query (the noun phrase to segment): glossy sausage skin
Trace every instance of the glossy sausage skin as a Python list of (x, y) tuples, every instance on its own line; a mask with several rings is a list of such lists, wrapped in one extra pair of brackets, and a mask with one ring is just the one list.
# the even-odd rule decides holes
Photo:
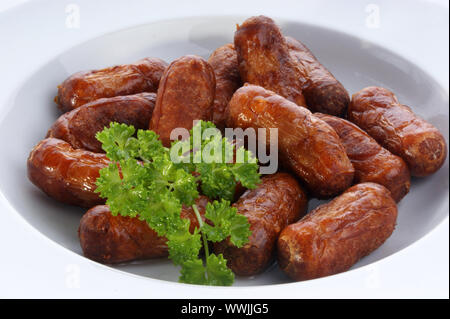
[(307, 200), (305, 193), (294, 178), (285, 172), (263, 177), (260, 185), (255, 190), (247, 190), (233, 206), (237, 208), (239, 214), (242, 214), (247, 217), (249, 222), (252, 233), (247, 244), (240, 248), (235, 247), (228, 239), (222, 242), (215, 243), (213, 247), (215, 253), (222, 253), (228, 262), (228, 266), (232, 269), (235, 274), (245, 276), (255, 275), (262, 272), (269, 264), (273, 258), (277, 239), (281, 231), (288, 225), (298, 220), (306, 212)]
[[(319, 198), (326, 198), (344, 191), (351, 185), (354, 174), (354, 169), (336, 132), (327, 124), (315, 116), (306, 108), (300, 107), (278, 95), (261, 87), (250, 85), (246, 85), (236, 91), (229, 104), (229, 127), (252, 128), (278, 128), (278, 151), (281, 162), (303, 180), (310, 191)], [(267, 143), (271, 142), (270, 137), (267, 133)]]
[[(92, 208), (85, 213), (80, 222), (78, 233), (82, 250), (85, 257), (106, 264), (110, 264), (168, 256), (167, 238), (163, 237), (159, 237), (156, 232), (149, 227), (147, 223), (136, 218), (124, 217), (120, 215), (114, 216), (111, 213), (108, 205), (100, 205)], [(199, 227), (195, 214), (192, 208), (183, 207), (180, 216), (190, 220), (190, 231), (193, 232), (196, 227)], [(208, 200), (205, 196), (201, 196), (196, 201), (197, 206), (202, 217), (205, 212), (205, 207)]]
[(65, 80), (62, 84), (58, 86), (58, 96), (54, 99), (61, 111), (66, 112), (97, 99), (102, 98), (134, 94), (144, 92), (156, 92), (162, 75), (168, 64), (161, 59), (153, 58), (145, 58), (132, 64), (120, 65), (99, 70), (84, 71), (75, 73)]
[(216, 49), (209, 58), (208, 62), (212, 67), (215, 73), (216, 85), (213, 112), (213, 116), (212, 120), (218, 129), (223, 130), (226, 125), (226, 109), (231, 98), (234, 92), (242, 85), (237, 60), (237, 54), (233, 44), (227, 44)]
[(396, 97), (393, 93), (386, 89), (378, 87), (368, 87), (354, 94), (348, 112), (348, 119), (364, 130), (376, 140), (384, 147), (394, 154), (400, 156), (408, 165), (413, 176), (427, 176), (437, 171), (443, 164), (447, 155), (447, 146), (444, 138), (438, 129), (428, 122), (413, 113), (411, 109), (407, 106), (400, 104)]
[(354, 124), (346, 120), (330, 115), (315, 113), (314, 115), (323, 120), (335, 130), (344, 146), (348, 156), (352, 163), (355, 171), (354, 183), (369, 182), (379, 183), (389, 189), (394, 200), (398, 202), (409, 192), (410, 186), (410, 175), (408, 167), (404, 161), (381, 146), (365, 132)]
[(381, 246), (392, 233), (395, 227), (397, 215), (397, 209), (395, 201), (391, 198), (389, 190), (379, 184), (371, 183), (361, 183), (350, 188), (340, 196), (328, 203), (320, 206), (315, 209), (298, 222), (289, 226), (283, 230), (278, 239), (278, 263), (280, 267), (288, 276), (297, 281), (306, 280), (336, 274), (347, 270), (359, 260)]
[(340, 82), (321, 64), (307, 47), (302, 43), (290, 37), (286, 37), (287, 43), (291, 54), (304, 71), (306, 75), (306, 81), (303, 82), (302, 90), (308, 107), (314, 112), (319, 112), (339, 116), (345, 116), (350, 100), (349, 94)]
[(159, 136), (164, 146), (169, 147), (171, 142), (170, 135), (173, 129), (180, 128), (191, 129), (193, 125), (193, 120), (211, 120), (213, 112), (213, 104), (215, 92), (215, 76), (212, 68), (207, 61), (200, 57), (192, 55), (187, 55), (173, 61), (166, 70), (161, 80), (157, 95), (156, 103), (150, 123), (150, 129), (156, 132)]
[(247, 19), (235, 32), (234, 43), (237, 53), (240, 73), (242, 81), (261, 86), (278, 94), (297, 104), (297, 105), (306, 107), (305, 99), (302, 90), (302, 84), (305, 80), (305, 74), (298, 64), (291, 55), (285, 38), (282, 34), (279, 28), (272, 19), (264, 16), (258, 16)]
[(101, 131), (112, 122), (116, 122), (134, 126), (136, 130), (141, 129), (147, 129), (155, 103), (156, 97), (156, 93), (140, 93), (133, 95), (112, 97), (99, 99), (83, 105), (75, 109), (60, 116), (47, 133), (47, 137), (52, 137), (61, 139), (69, 143), (76, 149), (83, 149), (98, 153), (103, 153), (101, 142), (98, 141), (95, 136), (97, 132)]
[(93, 191), (96, 189), (95, 181), (99, 176), (99, 170), (108, 166), (110, 162), (105, 155), (72, 148), (70, 144), (64, 141), (54, 138), (47, 138), (38, 143), (31, 152), (27, 161), (28, 175), (30, 181), (51, 197), (63, 203), (85, 207), (90, 207), (104, 203), (104, 199), (101, 199), (98, 194)]

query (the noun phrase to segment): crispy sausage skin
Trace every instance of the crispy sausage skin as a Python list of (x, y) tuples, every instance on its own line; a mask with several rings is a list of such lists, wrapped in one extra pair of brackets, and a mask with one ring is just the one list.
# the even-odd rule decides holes
[[(243, 129), (252, 128), (278, 128), (278, 151), (281, 162), (302, 179), (312, 194), (320, 198), (325, 198), (340, 193), (345, 190), (351, 185), (354, 174), (354, 169), (336, 132), (327, 124), (315, 116), (306, 108), (300, 107), (278, 95), (261, 87), (250, 85), (246, 85), (236, 91), (231, 100), (228, 107), (229, 119), (229, 127), (239, 127)], [(267, 133), (267, 143), (271, 142), (270, 137)]]
[(224, 241), (214, 244), (213, 248), (216, 253), (222, 253), (228, 262), (228, 266), (238, 275), (247, 276), (254, 275), (262, 272), (269, 264), (273, 257), (278, 236), (283, 229), (288, 225), (298, 220), (306, 212), (307, 200), (305, 193), (294, 178), (286, 173), (277, 173), (263, 177), (260, 185), (255, 190), (247, 190), (233, 206), (237, 208), (239, 214), (242, 214), (247, 217), (249, 222), (252, 233), (247, 244), (240, 248), (235, 247), (228, 239)]
[(320, 112), (337, 116), (345, 116), (350, 100), (349, 94), (340, 82), (321, 64), (307, 47), (302, 43), (290, 37), (286, 37), (287, 43), (291, 54), (304, 71), (306, 75), (302, 88), (306, 103), (313, 112)]
[(371, 183), (361, 183), (350, 188), (340, 196), (328, 203), (320, 206), (315, 209), (298, 222), (287, 227), (281, 232), (278, 241), (278, 263), (280, 267), (288, 276), (297, 281), (306, 280), (330, 275), (346, 271), (361, 258), (369, 254), (383, 244), (392, 233), (395, 227), (397, 215), (397, 209), (395, 201), (391, 198), (389, 190), (379, 184)]
[(213, 69), (215, 74), (216, 84), (213, 112), (213, 121), (218, 129), (224, 130), (226, 124), (226, 109), (231, 98), (234, 92), (242, 85), (237, 60), (237, 54), (233, 44), (227, 44), (216, 49), (211, 55), (208, 60)]
[(447, 155), (447, 146), (444, 138), (438, 129), (428, 122), (418, 116), (407, 106), (400, 104), (395, 95), (388, 90), (380, 87), (368, 87), (354, 94), (348, 112), (348, 119), (364, 130), (384, 147), (394, 154), (400, 156), (408, 165), (412, 175), (420, 177), (432, 174), (438, 170), (443, 164)]
[(180, 128), (191, 129), (193, 125), (193, 120), (211, 120), (213, 112), (213, 105), (216, 85), (214, 71), (207, 61), (200, 57), (192, 55), (188, 55), (177, 59), (172, 62), (163, 74), (157, 94), (156, 105), (150, 123), (150, 129), (159, 134), (164, 146), (169, 147), (171, 142), (170, 135), (173, 129)]
[[(102, 263), (109, 264), (168, 256), (167, 238), (163, 237), (159, 237), (156, 232), (149, 227), (147, 223), (136, 218), (124, 217), (120, 215), (114, 216), (111, 213), (108, 205), (99, 205), (92, 208), (85, 213), (80, 222), (78, 233), (82, 250), (85, 257)], [(192, 208), (183, 207), (181, 213), (181, 217), (190, 220), (190, 231), (193, 232), (196, 227), (199, 227), (195, 214)], [(197, 206), (201, 215), (204, 216), (206, 206), (208, 199), (204, 196), (200, 196), (196, 201)]]
[(137, 129), (147, 129), (155, 103), (156, 97), (156, 93), (139, 93), (139, 94), (124, 96), (118, 96), (110, 98), (103, 98), (90, 102), (60, 116), (47, 133), (47, 137), (52, 137), (61, 139), (71, 144), (73, 148), (86, 150), (98, 153), (103, 153), (101, 142), (98, 141), (95, 136), (97, 132), (101, 131), (112, 122), (117, 122), (132, 125)]
[(156, 92), (162, 75), (168, 64), (159, 58), (145, 58), (131, 64), (120, 65), (99, 70), (83, 71), (75, 73), (66, 79), (62, 84), (58, 86), (58, 94), (55, 101), (63, 112), (69, 111), (97, 99), (102, 98), (134, 94), (144, 92)]
[(382, 185), (389, 189), (394, 200), (398, 202), (409, 192), (410, 186), (410, 175), (408, 167), (402, 159), (382, 147), (372, 138), (369, 135), (354, 124), (346, 120), (330, 115), (318, 113), (313, 114), (327, 123), (335, 130), (346, 150), (347, 154), (355, 169), (354, 183), (371, 182), (377, 183)]
[(105, 155), (82, 150), (73, 149), (69, 143), (55, 138), (47, 138), (38, 143), (31, 152), (27, 162), (28, 176), (30, 181), (51, 197), (61, 202), (84, 207), (91, 207), (95, 205), (103, 204), (104, 200), (100, 198), (98, 194), (93, 191), (96, 189), (95, 181), (99, 176), (99, 170), (109, 165), (110, 162)]
[(242, 25), (238, 27), (234, 37), (234, 43), (237, 53), (240, 73), (242, 81), (261, 86), (276, 93), (301, 106), (306, 107), (305, 99), (302, 90), (302, 84), (305, 80), (304, 70), (302, 70), (297, 62), (291, 55), (285, 38), (282, 34), (279, 28), (272, 19), (264, 16), (258, 16), (247, 19)]

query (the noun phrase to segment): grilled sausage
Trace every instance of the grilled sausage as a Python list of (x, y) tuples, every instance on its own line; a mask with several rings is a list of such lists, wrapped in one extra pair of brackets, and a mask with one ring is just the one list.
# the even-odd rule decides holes
[[(85, 257), (106, 264), (112, 264), (131, 261), (169, 256), (166, 237), (159, 237), (155, 231), (151, 229), (147, 223), (137, 218), (125, 217), (118, 215), (113, 217), (107, 205), (100, 205), (92, 208), (85, 213), (80, 222), (78, 233), (82, 250)], [(183, 207), (180, 217), (190, 219), (190, 231), (193, 232), (199, 225), (192, 207)], [(195, 201), (202, 217), (204, 216), (205, 211), (205, 207), (208, 201), (207, 197), (201, 196)]]
[(278, 236), (283, 229), (288, 225), (298, 220), (305, 213), (307, 205), (307, 199), (305, 193), (294, 178), (285, 172), (263, 177), (261, 183), (256, 189), (246, 191), (241, 197), (233, 206), (237, 208), (239, 214), (242, 214), (247, 217), (249, 222), (252, 233), (247, 244), (240, 248), (233, 245), (228, 239), (224, 241), (214, 244), (213, 248), (216, 253), (222, 253), (227, 261), (229, 267), (238, 275), (248, 276), (260, 273), (268, 266), (273, 257)]
[(410, 175), (409, 170), (405, 162), (399, 157), (391, 153), (382, 147), (372, 138), (369, 135), (354, 124), (346, 120), (330, 115), (315, 113), (314, 115), (323, 120), (335, 130), (344, 146), (348, 156), (352, 163), (355, 171), (354, 183), (369, 182), (379, 183), (389, 189), (394, 200), (398, 202), (409, 192), (410, 184)]
[(211, 66), (203, 58), (191, 55), (187, 55), (177, 59), (172, 62), (163, 74), (157, 94), (156, 104), (150, 123), (150, 129), (159, 134), (161, 140), (166, 147), (171, 145), (170, 135), (173, 129), (180, 128), (191, 129), (193, 125), (193, 120), (210, 120), (212, 116), (215, 91), (215, 76)]
[(427, 176), (437, 171), (443, 164), (447, 155), (447, 146), (443, 136), (437, 128), (418, 116), (407, 106), (400, 104), (396, 97), (393, 93), (386, 89), (378, 87), (368, 87), (354, 94), (348, 112), (348, 119), (363, 129), (384, 147), (394, 154), (400, 156), (408, 165), (413, 176)]
[[(320, 198), (328, 197), (343, 191), (351, 185), (354, 173), (354, 169), (336, 132), (326, 123), (313, 115), (306, 108), (300, 107), (280, 96), (263, 88), (252, 85), (246, 85), (236, 91), (229, 104), (229, 127), (239, 127), (243, 129), (252, 128), (278, 128), (278, 149), (281, 162), (288, 167), (303, 180), (310, 191), (316, 196)], [(267, 143), (271, 142), (269, 135), (267, 134)]]
[(388, 190), (383, 186), (373, 183), (363, 183), (354, 186), (330, 202), (319, 206), (298, 222), (287, 227), (281, 232), (278, 241), (278, 262), (280, 267), (288, 276), (297, 281), (311, 279), (330, 275), (346, 271), (361, 258), (369, 254), (383, 244), (394, 230), (397, 216), (397, 207)]
[(112, 97), (99, 99), (83, 105), (75, 109), (60, 116), (47, 133), (47, 137), (52, 137), (61, 139), (71, 144), (73, 148), (86, 150), (98, 153), (103, 153), (101, 142), (98, 141), (95, 136), (97, 132), (101, 131), (112, 122), (117, 122), (132, 125), (137, 129), (147, 129), (155, 103), (156, 93), (140, 93), (133, 95)]
[(248, 18), (242, 25), (238, 27), (234, 37), (234, 43), (237, 53), (240, 73), (242, 81), (261, 86), (276, 93), (301, 106), (306, 106), (305, 100), (302, 90), (302, 84), (305, 80), (305, 73), (297, 62), (291, 55), (285, 38), (282, 34), (279, 28), (272, 19), (264, 16)]
[(58, 86), (58, 94), (55, 101), (63, 112), (66, 112), (97, 99), (102, 98), (127, 95), (144, 92), (156, 92), (162, 75), (168, 64), (161, 59), (153, 58), (145, 58), (132, 64), (120, 65), (99, 70), (84, 71), (75, 73), (66, 79), (62, 84)]
[(304, 71), (306, 75), (303, 83), (302, 90), (308, 107), (314, 112), (320, 112), (337, 116), (345, 116), (350, 101), (349, 94), (340, 82), (321, 64), (307, 47), (302, 43), (290, 37), (286, 37), (287, 43), (291, 54)]
[(82, 150), (73, 149), (69, 143), (55, 138), (47, 138), (38, 143), (31, 152), (27, 161), (28, 175), (30, 181), (51, 197), (63, 203), (85, 207), (91, 207), (95, 205), (103, 204), (104, 200), (100, 198), (98, 194), (93, 191), (96, 189), (95, 181), (99, 176), (99, 170), (108, 166), (110, 162), (105, 155)]
[(226, 125), (226, 109), (229, 101), (234, 93), (241, 85), (241, 81), (238, 68), (237, 55), (233, 44), (227, 44), (221, 47), (220, 47), (214, 51), (208, 60), (215, 73), (216, 85), (213, 112), (213, 117), (212, 119), (218, 129), (223, 130)]

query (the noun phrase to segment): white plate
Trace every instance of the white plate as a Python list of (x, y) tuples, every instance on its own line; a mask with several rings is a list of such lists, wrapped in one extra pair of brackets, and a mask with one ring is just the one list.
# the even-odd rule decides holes
[[(182, 12), (178, 4), (163, 10), (146, 2), (135, 2), (131, 5), (121, 2), (107, 3), (78, 1), (75, 6), (69, 2), (34, 1), (0, 15), (0, 36), (10, 49), (0, 53), (7, 75), (0, 79), (0, 134), (2, 145), (0, 190), (3, 221), (0, 225), (0, 246), (5, 257), (0, 266), (0, 293), (8, 296), (35, 295), (40, 291), (44, 296), (217, 297), (242, 296), (295, 297), (334, 296), (337, 291), (343, 296), (394, 296), (399, 295), (448, 296), (448, 160), (438, 173), (426, 179), (414, 179), (410, 194), (400, 203), (398, 225), (393, 235), (381, 248), (362, 260), (346, 273), (307, 282), (284, 284), (290, 281), (274, 265), (266, 273), (252, 278), (239, 278), (233, 288), (199, 287), (175, 283), (178, 271), (166, 260), (155, 260), (118, 266), (111, 268), (82, 258), (76, 231), (83, 210), (59, 204), (44, 195), (26, 179), (25, 161), (30, 150), (44, 135), (59, 113), (52, 101), (57, 84), (76, 71), (130, 62), (145, 56), (158, 56), (168, 61), (186, 54), (197, 54), (206, 57), (217, 47), (232, 40), (235, 24), (261, 11), (277, 20), (285, 33), (304, 41), (352, 94), (368, 85), (384, 86), (394, 91), (402, 102), (411, 106), (419, 114), (437, 126), (448, 140), (448, 37), (442, 38), (448, 30), (448, 14), (436, 5), (420, 2), (408, 2), (411, 11), (406, 15), (395, 16), (399, 27), (392, 25), (392, 12), (401, 13), (400, 8), (384, 2), (365, 7), (353, 1), (339, 11), (341, 19), (324, 19), (338, 8), (328, 1), (326, 11), (306, 2), (285, 4), (280, 10), (269, 12), (270, 4), (264, 4), (265, 10), (255, 11), (248, 5), (227, 13), (218, 8), (207, 8), (199, 2)], [(401, 24), (424, 12), (432, 15), (434, 24), (427, 25), (427, 33), (434, 37), (409, 39), (412, 27), (423, 30), (415, 20), (399, 43)], [(353, 15), (351, 23), (344, 18)], [(310, 207), (318, 204), (313, 200)]]

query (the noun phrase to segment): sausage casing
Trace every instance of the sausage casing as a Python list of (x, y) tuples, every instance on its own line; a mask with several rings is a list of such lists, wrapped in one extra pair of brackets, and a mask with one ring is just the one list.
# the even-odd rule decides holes
[(214, 70), (216, 82), (216, 85), (212, 119), (217, 128), (223, 130), (226, 125), (226, 109), (233, 94), (241, 85), (241, 81), (237, 59), (237, 54), (233, 44), (227, 44), (218, 48), (212, 53), (208, 60), (208, 62)]
[[(261, 87), (250, 85), (246, 85), (236, 91), (231, 100), (228, 107), (229, 116), (228, 120), (230, 127), (239, 127), (243, 129), (252, 128), (278, 128), (278, 151), (281, 162), (290, 169), (303, 180), (310, 191), (319, 198), (328, 197), (343, 191), (351, 185), (354, 174), (354, 169), (337, 134), (328, 124), (316, 117), (306, 108), (300, 107), (278, 95)], [(270, 138), (267, 133), (267, 143), (270, 143)]]
[(234, 37), (234, 43), (237, 53), (240, 73), (242, 81), (261, 86), (276, 93), (301, 106), (306, 107), (305, 99), (302, 90), (302, 84), (305, 79), (305, 74), (298, 64), (291, 55), (285, 38), (282, 34), (279, 28), (272, 19), (264, 16), (258, 16), (247, 19), (242, 25), (238, 27)]
[[(137, 260), (164, 257), (168, 256), (167, 238), (158, 236), (156, 232), (150, 228), (146, 222), (136, 218), (126, 217), (119, 215), (113, 216), (110, 211), (108, 205), (98, 205), (87, 211), (82, 217), (78, 231), (81, 246), (84, 256), (90, 259), (107, 264), (111, 264)], [(199, 225), (192, 207), (187, 208), (183, 206), (180, 216), (190, 220), (190, 231), (193, 232)], [(208, 201), (207, 197), (201, 196), (195, 201), (201, 215), (204, 216), (205, 211), (205, 207)]]
[(109, 165), (110, 163), (105, 154), (100, 154), (78, 149), (73, 149), (69, 143), (55, 138), (47, 138), (38, 143), (31, 152), (27, 162), (28, 176), (30, 181), (51, 197), (63, 203), (85, 207), (89, 207), (105, 203), (104, 199), (100, 198), (98, 194), (94, 192), (96, 188), (95, 182), (99, 176), (99, 170)]
[(165, 71), (161, 80), (157, 95), (156, 103), (150, 123), (150, 129), (156, 132), (159, 136), (164, 146), (169, 147), (171, 142), (170, 135), (173, 129), (180, 128), (191, 129), (193, 125), (193, 120), (211, 120), (213, 111), (213, 104), (215, 92), (215, 76), (212, 68), (207, 61), (200, 57), (192, 55), (187, 55), (173, 61)]
[(156, 97), (156, 93), (141, 93), (133, 95), (112, 97), (99, 99), (83, 105), (75, 109), (60, 116), (47, 133), (47, 137), (52, 137), (61, 139), (71, 144), (71, 146), (77, 149), (83, 149), (98, 153), (103, 153), (101, 142), (96, 139), (96, 133), (102, 130), (112, 122), (125, 123), (123, 124), (132, 125), (137, 129), (147, 129), (155, 103)]
[(249, 222), (252, 233), (247, 244), (240, 248), (235, 247), (228, 239), (224, 241), (214, 244), (213, 248), (216, 253), (222, 253), (227, 261), (230, 268), (238, 275), (248, 276), (260, 273), (267, 267), (273, 257), (278, 236), (283, 229), (288, 225), (298, 220), (305, 213), (307, 205), (307, 199), (305, 193), (294, 178), (286, 173), (278, 173), (263, 177), (258, 187), (253, 190), (247, 190), (233, 206), (237, 208), (239, 214), (242, 214), (247, 217)]
[(397, 216), (397, 209), (395, 201), (391, 198), (390, 193), (385, 187), (374, 183), (363, 183), (354, 186), (330, 202), (319, 206), (298, 222), (285, 228), (280, 235), (278, 241), (278, 262), (280, 267), (288, 276), (297, 281), (311, 279), (330, 275), (346, 271), (361, 258), (369, 254), (383, 244), (394, 230)]
[(307, 47), (302, 43), (290, 37), (286, 37), (287, 43), (290, 50), (291, 54), (304, 71), (306, 79), (303, 82), (302, 90), (308, 107), (314, 112), (319, 112), (339, 116), (345, 116), (350, 100), (349, 94), (340, 82), (321, 64)]
[(363, 129), (384, 147), (394, 154), (400, 156), (408, 165), (413, 176), (427, 176), (437, 171), (443, 164), (446, 158), (447, 152), (447, 146), (444, 138), (438, 129), (428, 122), (418, 116), (407, 106), (400, 104), (396, 97), (393, 93), (386, 89), (378, 87), (368, 87), (354, 94), (348, 112), (348, 119)]
[(144, 92), (156, 92), (162, 75), (168, 64), (159, 58), (144, 58), (132, 64), (120, 65), (99, 70), (84, 71), (75, 73), (66, 79), (62, 84), (58, 86), (58, 96), (54, 99), (61, 111), (66, 112), (97, 99), (102, 98), (134, 94)]
[(335, 130), (346, 150), (347, 154), (355, 169), (354, 183), (369, 182), (379, 183), (389, 189), (394, 200), (398, 202), (409, 192), (410, 186), (410, 175), (408, 167), (404, 161), (381, 146), (365, 132), (354, 124), (346, 120), (330, 115), (315, 113), (314, 115), (323, 120)]

